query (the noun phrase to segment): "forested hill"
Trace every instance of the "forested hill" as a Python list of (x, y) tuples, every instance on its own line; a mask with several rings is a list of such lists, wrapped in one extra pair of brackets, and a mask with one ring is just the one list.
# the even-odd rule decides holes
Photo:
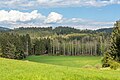
[(95, 30), (95, 32), (100, 32), (111, 33), (113, 29), (114, 28), (103, 28)]
[[(53, 29), (52, 27), (46, 27), (48, 28), (42, 27), (29, 27), (25, 28), (23, 27), (13, 29), (12, 31), (18, 32), (22, 33), (23, 32), (29, 31), (28, 32), (30, 31), (31, 33), (31, 31), (36, 32), (42, 31), (40, 32), (45, 31), (50, 32), (58, 34), (65, 34), (78, 33), (102, 33), (100, 32), (107, 33), (111, 33), (113, 28), (103, 28), (95, 30), (89, 30), (87, 29), (83, 30), (77, 29), (70, 27), (66, 27), (60, 26)], [(11, 31), (11, 29), (2, 27), (0, 27), (0, 31)]]
[(91, 30), (87, 29), (83, 30), (77, 29), (70, 27), (66, 27), (60, 26), (53, 29), (52, 27), (46, 27), (48, 28), (42, 27), (29, 27), (25, 28), (21, 27), (19, 28), (15, 28), (14, 31), (19, 32), (23, 31), (22, 32), (26, 31), (24, 32), (29, 31), (37, 32), (41, 31), (42, 32), (43, 31), (50, 32), (58, 34), (65, 34), (78, 33), (102, 33), (100, 32), (105, 33), (111, 33), (113, 28), (103, 28), (95, 30)]
[(8, 31), (12, 29), (1, 27), (0, 26), (0, 31)]

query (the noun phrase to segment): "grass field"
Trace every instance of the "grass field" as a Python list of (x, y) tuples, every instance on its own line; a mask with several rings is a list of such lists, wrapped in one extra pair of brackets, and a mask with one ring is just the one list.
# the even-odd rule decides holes
[(91, 66), (100, 65), (101, 65), (101, 57), (89, 56), (30, 56), (28, 57), (24, 60), (29, 60), (29, 61), (42, 63), (49, 64), (58, 65), (62, 66), (75, 67), (79, 67), (77, 68), (83, 67), (87, 65)]
[[(93, 65), (97, 64), (101, 62), (99, 60), (102, 58), (98, 57), (74, 57), (70, 56), (66, 57), (62, 56), (55, 57), (57, 56), (30, 56), (32, 57), (28, 57), (27, 60), (19, 61), (21, 60), (12, 60), (8, 59), (0, 58), (0, 80), (120, 80), (120, 70), (107, 70), (91, 68), (80, 68), (83, 66), (89, 64), (95, 66)], [(86, 60), (87, 61), (82, 61), (84, 60)], [(89, 62), (94, 62), (92, 63)], [(80, 59), (81, 61), (79, 61)], [(75, 62), (77, 63), (74, 63)]]

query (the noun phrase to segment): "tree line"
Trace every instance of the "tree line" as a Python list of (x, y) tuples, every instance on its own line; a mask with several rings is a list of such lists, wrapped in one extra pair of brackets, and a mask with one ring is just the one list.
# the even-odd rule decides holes
[(87, 55), (91, 55), (98, 56), (103, 55), (103, 52), (107, 50), (109, 45), (109, 39), (110, 37), (100, 33), (98, 34), (79, 34), (73, 33), (75, 34), (59, 35), (54, 35), (47, 37), (41, 37), (37, 38), (37, 37), (33, 39), (34, 38), (31, 38), (29, 34), (24, 35), (20, 35), (16, 33), (9, 33), (7, 32), (3, 33), (4, 32), (0, 33), (0, 56), (2, 57), (16, 59), (21, 59), (27, 57), (25, 56), (34, 55), (46, 55), (44, 54), (51, 55), (63, 55), (70, 56)]

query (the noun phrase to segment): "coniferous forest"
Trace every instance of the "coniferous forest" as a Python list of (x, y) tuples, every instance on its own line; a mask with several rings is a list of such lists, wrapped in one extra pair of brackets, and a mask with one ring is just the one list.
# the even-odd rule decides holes
[(96, 30), (97, 31), (89, 30), (81, 30), (68, 27), (64, 27), (60, 26), (62, 27), (57, 27), (54, 29), (51, 28), (53, 27), (43, 28), (30, 27), (24, 28), (23, 27), (11, 30), (5, 31), (1, 31), (0, 34), (0, 55), (2, 57), (14, 59), (22, 59), (30, 55), (55, 55), (76, 56), (83, 55), (98, 56), (102, 56), (105, 51), (109, 48), (109, 44), (110, 36), (111, 33), (105, 32), (100, 32)]

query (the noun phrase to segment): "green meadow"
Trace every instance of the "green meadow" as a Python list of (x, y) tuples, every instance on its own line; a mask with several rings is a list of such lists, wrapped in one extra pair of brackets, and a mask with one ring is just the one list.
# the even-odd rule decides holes
[(106, 69), (96, 68), (96, 65), (101, 66), (101, 57), (89, 56), (31, 56), (23, 60), (14, 60), (10, 59), (0, 58), (0, 80), (120, 80), (120, 70), (114, 70)]
[(93, 56), (30, 56), (25, 59), (23, 60), (26, 60), (34, 62), (42, 63), (55, 65), (64, 66), (71, 67), (75, 67), (80, 68), (86, 66), (92, 66), (90, 67), (94, 66), (93, 67), (98, 65), (101, 66), (101, 61), (102, 57), (98, 56), (97, 57)]

